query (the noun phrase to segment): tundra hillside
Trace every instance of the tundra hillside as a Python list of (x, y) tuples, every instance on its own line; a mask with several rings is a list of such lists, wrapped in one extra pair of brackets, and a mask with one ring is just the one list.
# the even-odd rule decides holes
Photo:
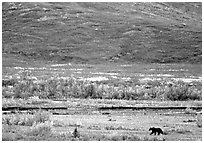
[[(2, 7), (2, 124), (2, 141), (87, 141), (91, 140), (96, 141), (182, 141), (202, 141), (202, 18), (202, 3), (110, 3), (46, 3), (42, 2), (8, 3), (3, 2)], [(150, 135), (150, 127), (160, 127), (164, 134), (158, 135)]]
[(78, 63), (102, 63), (107, 62), (122, 63), (126, 62), (133, 63), (201, 63), (202, 55), (202, 3), (113, 3), (35, 3), (17, 3), (2, 3), (2, 46), (3, 66), (14, 64), (20, 64), (24, 61), (31, 63), (35, 61), (61, 63), (73, 62)]

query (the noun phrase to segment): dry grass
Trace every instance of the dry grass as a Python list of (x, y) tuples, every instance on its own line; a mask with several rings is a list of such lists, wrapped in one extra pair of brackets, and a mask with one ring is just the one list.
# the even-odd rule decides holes
[(197, 118), (196, 123), (198, 127), (202, 128), (202, 110), (200, 114), (199, 112), (197, 115)]
[(37, 123), (43, 123), (50, 120), (50, 116), (51, 114), (49, 112), (45, 111), (38, 111), (33, 114), (35, 115), (26, 114), (22, 116), (23, 115), (19, 113), (7, 115), (3, 115), (2, 118), (2, 122), (3, 124), (14, 125), (31, 126)]
[[(13, 114), (13, 116), (3, 115), (3, 131), (3, 140), (25, 140), (29, 141), (38, 140), (49, 141), (47, 140), (58, 141), (69, 141), (73, 140), (78, 141), (100, 141), (148, 141), (179, 140), (184, 140), (190, 136), (192, 140), (199, 140), (201, 137), (201, 129), (196, 122), (189, 122), (185, 123), (182, 121), (196, 118), (195, 117), (194, 114), (183, 114), (183, 115), (172, 112), (167, 117), (165, 114), (161, 114), (169, 111), (119, 111), (115, 112), (113, 111), (109, 111), (111, 115), (95, 114), (87, 114), (82, 111), (78, 114), (70, 115), (54, 115), (50, 116), (49, 120), (41, 120), (41, 118), (47, 117), (47, 113), (37, 113), (31, 116), (38, 118), (37, 122), (27, 114)], [(158, 126), (158, 123), (164, 132), (164, 134), (159, 136), (149, 135), (150, 133), (148, 130), (150, 126)], [(30, 118), (32, 122), (25, 122), (24, 117)], [(76, 128), (77, 128), (77, 137), (73, 134)], [(109, 115), (114, 121), (109, 121)], [(6, 122), (6, 118), (10, 118), (8, 123)], [(201, 122), (200, 117), (197, 121)], [(198, 134), (195, 137), (194, 133)], [(24, 121), (25, 124), (21, 124)], [(19, 120), (22, 121), (20, 124)]]

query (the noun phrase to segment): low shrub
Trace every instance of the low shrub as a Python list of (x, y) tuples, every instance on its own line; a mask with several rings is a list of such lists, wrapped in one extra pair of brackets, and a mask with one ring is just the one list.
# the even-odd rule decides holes
[(41, 122), (37, 123), (35, 122), (32, 126), (30, 130), (25, 133), (27, 136), (41, 136), (45, 137), (46, 136), (50, 136), (51, 132), (52, 133), (51, 131), (52, 125), (50, 121), (44, 121), (46, 122)]
[(51, 115), (50, 113), (46, 111), (41, 111), (41, 110), (33, 114), (35, 115), (25, 114), (21, 114), (19, 113), (7, 115), (3, 115), (2, 119), (2, 123), (5, 124), (12, 125), (16, 125), (31, 126), (35, 123), (43, 123), (47, 121), (50, 121), (50, 115)]
[(190, 88), (192, 87), (184, 86), (181, 86), (177, 87), (170, 87), (168, 91), (165, 94), (165, 95), (167, 98), (167, 99), (175, 101), (181, 100), (179, 101), (190, 100), (200, 100), (202, 99), (201, 92), (200, 92), (195, 89)]
[(34, 96), (40, 99), (64, 99), (72, 97), (77, 98), (88, 98), (111, 99), (115, 99), (138, 100), (149, 100), (153, 99), (166, 100), (170, 100), (174, 101), (179, 100), (202, 100), (202, 94), (201, 89), (194, 86), (189, 86), (189, 83), (178, 81), (171, 81), (167, 82), (166, 80), (157, 81), (153, 81), (145, 83), (138, 84), (130, 83), (126, 84), (118, 82), (118, 84), (112, 84), (100, 82), (91, 82), (84, 80), (78, 80), (72, 77), (65, 79), (61, 79), (57, 77), (53, 77), (39, 81), (32, 79), (27, 75), (19, 79), (18, 80), (14, 87), (4, 87), (2, 93), (3, 97), (8, 98), (19, 98), (28, 99)]
[(2, 86), (4, 87), (11, 86), (15, 86), (15, 84), (19, 84), (18, 83), (17, 79), (3, 79), (2, 82)]
[(182, 134), (188, 133), (192, 133), (192, 131), (188, 129), (180, 127), (176, 127), (178, 128), (172, 128), (165, 131), (165, 134), (170, 134), (168, 133), (174, 132)]

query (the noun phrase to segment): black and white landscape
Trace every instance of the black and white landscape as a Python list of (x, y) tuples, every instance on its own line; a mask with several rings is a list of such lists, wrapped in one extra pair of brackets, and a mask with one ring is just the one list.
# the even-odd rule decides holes
[(183, 2), (169, 3), (161, 2), (157, 3), (149, 2), (77, 2), (2, 2), (2, 140), (8, 140), (21, 141), (25, 140), (30, 141), (38, 140), (47, 141), (85, 141), (89, 140), (100, 141), (122, 141), (126, 140), (135, 141), (202, 141), (202, 2)]

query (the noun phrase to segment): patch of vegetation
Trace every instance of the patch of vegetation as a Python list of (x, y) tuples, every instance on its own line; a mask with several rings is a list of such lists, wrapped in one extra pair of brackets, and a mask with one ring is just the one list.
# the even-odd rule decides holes
[(97, 130), (101, 130), (101, 127), (97, 125), (92, 125), (90, 126), (86, 129)]
[(18, 113), (15, 114), (5, 115), (2, 116), (2, 122), (3, 124), (14, 125), (30, 126), (34, 126), (32, 125), (39, 123), (43, 123), (47, 121), (50, 121), (50, 115), (51, 115), (50, 113), (46, 111), (42, 111), (40, 110), (41, 111), (36, 111), (33, 115), (27, 114), (23, 115)]
[(157, 137), (151, 137), (153, 136), (147, 137), (141, 137), (137, 135), (133, 135), (125, 134), (118, 135), (111, 134), (106, 136), (105, 135), (104, 140), (115, 141), (161, 141), (165, 140), (164, 138), (156, 136)]
[(199, 128), (202, 128), (202, 113), (198, 113), (197, 116), (197, 118), (196, 123)]
[(53, 122), (53, 126), (56, 127), (63, 127), (68, 126), (62, 122), (58, 121), (59, 120), (54, 120)]
[(41, 140), (40, 138), (44, 138), (42, 140), (46, 140), (46, 136), (50, 136), (51, 133), (52, 123), (50, 119), (51, 114), (49, 112), (39, 110), (41, 111), (38, 111), (34, 114), (33, 115), (27, 114), (19, 114), (19, 113), (8, 115), (4, 115), (2, 116), (3, 136), (2, 135), (3, 140), (31, 140)]
[(165, 133), (166, 135), (170, 133), (175, 132), (181, 134), (191, 133), (193, 132), (189, 129), (186, 129), (182, 127), (175, 127), (177, 128), (173, 128), (166, 130), (165, 129)]
[(183, 101), (188, 100), (201, 100), (202, 98), (203, 97), (198, 94), (200, 92), (197, 89), (190, 87), (189, 86), (184, 84), (185, 85), (181, 84), (183, 85), (178, 85), (177, 87), (169, 88), (169, 90), (166, 94), (166, 97), (171, 100), (173, 101), (177, 101), (179, 100)]
[[(31, 78), (32, 76), (24, 73), (19, 77), (21, 77), (15, 85), (16, 86), (4, 86), (2, 90), (2, 97), (7, 98), (27, 99), (34, 104), (38, 104), (38, 103), (42, 102), (41, 99), (59, 99), (78, 98), (82, 98), (86, 99), (88, 98), (97, 99), (95, 98), (102, 99), (114, 99), (137, 100), (148, 100), (152, 99), (163, 100), (181, 101), (190, 100), (202, 100), (202, 90), (195, 85), (190, 87), (189, 84), (181, 81), (177, 81), (171, 80), (172, 81), (163, 80), (151, 82), (143, 83), (142, 81), (139, 85), (131, 84), (119, 83), (117, 84), (92, 82), (85, 80), (78, 80), (72, 77), (66, 79), (62, 79), (57, 77), (53, 77), (40, 81)], [(168, 83), (171, 82), (171, 85)]]
[(111, 126), (106, 126), (105, 129), (108, 130), (132, 130), (133, 131), (138, 129), (133, 128), (129, 128), (122, 126), (117, 127)]
[(196, 114), (196, 111), (192, 109), (189, 107), (187, 107), (184, 112), (186, 114)]
[(52, 133), (51, 132), (52, 125), (50, 121), (44, 121), (46, 122), (41, 122), (37, 123), (35, 122), (32, 126), (29, 131), (26, 132), (26, 135), (29, 136), (38, 136), (43, 137), (48, 136)]

